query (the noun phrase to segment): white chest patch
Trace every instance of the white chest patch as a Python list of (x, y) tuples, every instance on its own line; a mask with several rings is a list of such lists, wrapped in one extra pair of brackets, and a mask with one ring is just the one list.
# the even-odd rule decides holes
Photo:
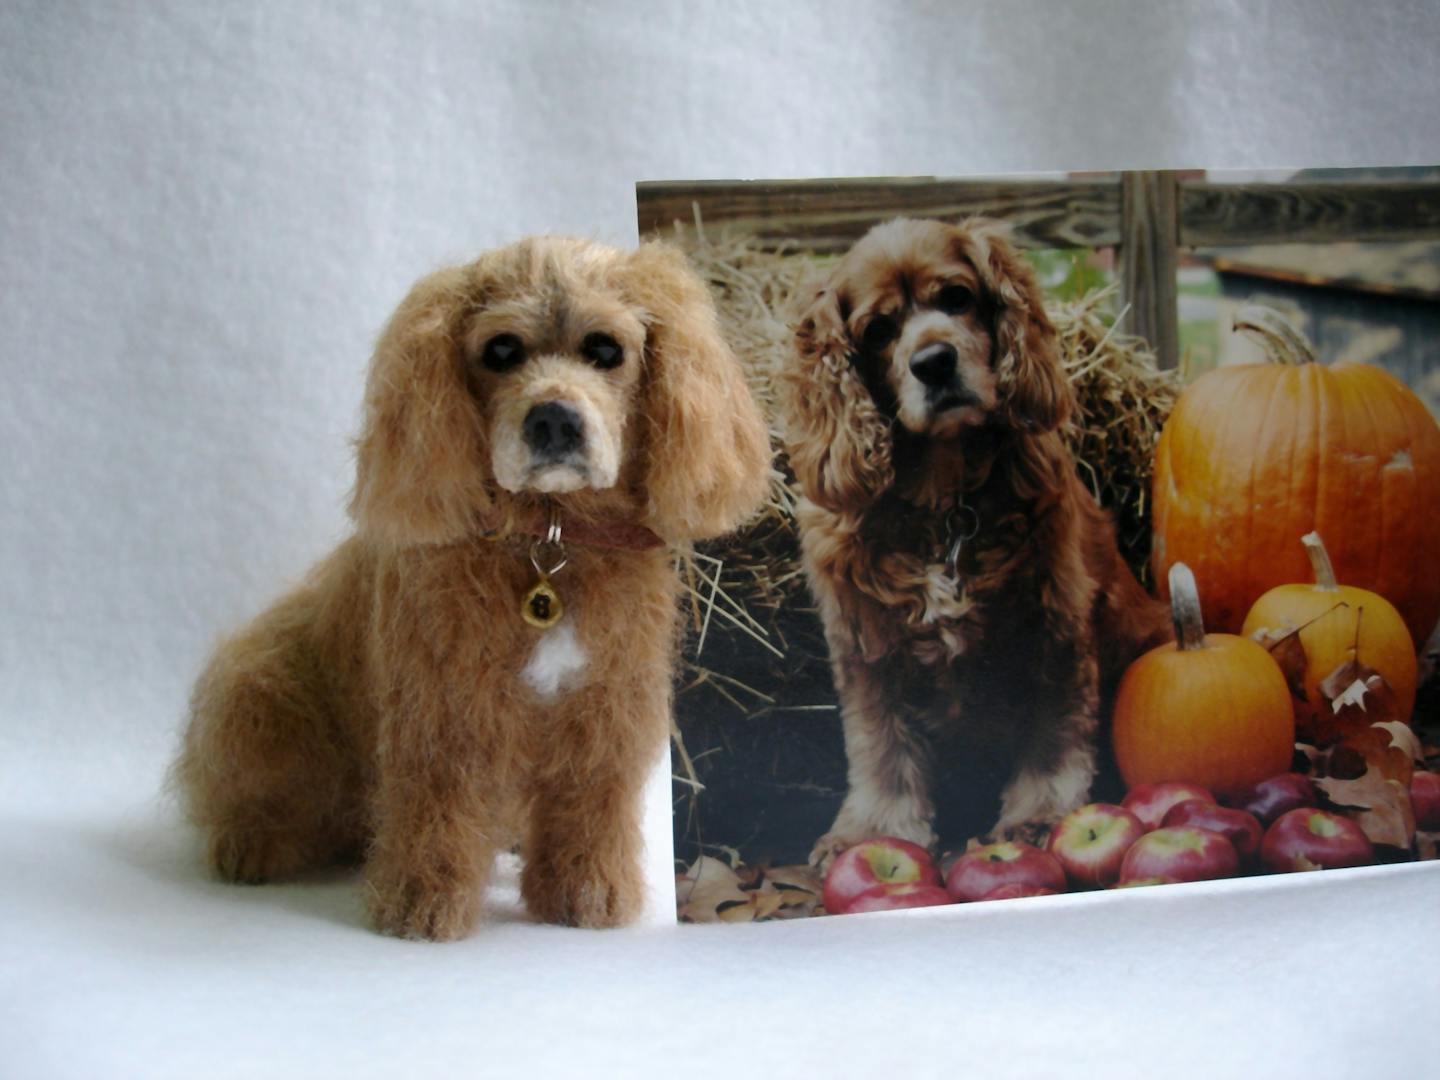
[(562, 692), (576, 689), (583, 681), (583, 674), (588, 662), (588, 656), (575, 633), (572, 620), (566, 619), (543, 635), (537, 643), (528, 662), (521, 673), (521, 677), (540, 697), (551, 698)]

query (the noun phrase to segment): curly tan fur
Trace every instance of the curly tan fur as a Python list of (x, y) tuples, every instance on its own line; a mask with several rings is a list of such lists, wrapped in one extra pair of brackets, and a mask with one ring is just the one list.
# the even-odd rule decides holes
[[(1112, 524), (1079, 479), (1059, 431), (1074, 406), (1034, 275), (993, 222), (968, 222), (965, 226), (899, 219), (871, 230), (840, 262), (797, 321), (797, 361), (785, 380), (786, 439), (792, 465), (806, 497), (798, 511), (803, 561), (824, 622), (841, 707), (851, 782), (835, 824), (814, 848), (816, 862), (872, 834), (896, 835), (925, 845), (972, 835), (983, 827), (1013, 835), (1034, 834), (1086, 799), (1097, 771), (1097, 741), (1104, 700), (1128, 661), (1169, 634), (1165, 612), (1141, 589), (1117, 552)], [(947, 553), (963, 537), (954, 574), (947, 565)], [(925, 357), (948, 356), (938, 375)]]
[[(718, 329), (708, 294), (677, 253), (652, 245), (627, 254), (579, 240), (528, 240), (420, 281), (380, 337), (370, 373), (351, 510), (358, 530), (289, 594), (222, 645), (197, 683), (175, 777), (190, 816), (207, 833), (209, 863), (222, 879), (260, 883), (336, 862), (363, 860), (369, 910), (380, 931), (412, 938), (451, 939), (472, 929), (493, 856), (519, 842), (523, 853), (522, 895), (537, 919), (584, 926), (611, 926), (633, 918), (642, 900), (639, 794), (645, 775), (667, 738), (677, 626), (677, 576), (669, 552), (567, 544), (568, 564), (553, 578), (573, 633), (559, 650), (584, 661), (559, 689), (534, 674), (546, 633), (521, 620), (520, 599), (536, 578), (528, 556), (535, 539), (515, 527), (558, 506), (562, 525), (598, 529), (646, 526), (671, 544), (724, 533), (759, 507), (768, 481), (770, 454), (766, 430)], [(558, 465), (516, 431), (535, 404), (562, 400), (585, 422), (581, 449)], [(489, 363), (492, 343), (507, 333), (524, 344), (524, 362), (499, 371)], [(597, 364), (589, 351), (598, 333), (624, 354), (615, 366)], [(502, 444), (513, 459), (502, 481), (492, 456)]]

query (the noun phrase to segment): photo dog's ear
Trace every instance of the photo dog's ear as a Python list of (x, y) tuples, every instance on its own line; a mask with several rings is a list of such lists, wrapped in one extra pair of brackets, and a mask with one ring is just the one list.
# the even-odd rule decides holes
[(362, 532), (379, 542), (395, 546), (450, 542), (468, 534), (491, 503), (487, 437), (479, 408), (466, 385), (462, 352), (462, 322), (477, 269), (475, 265), (438, 271), (417, 283), (388, 322), (379, 339), (368, 376), (362, 430), (357, 443), (357, 476), (348, 510)]
[(894, 481), (890, 424), (873, 399), (853, 361), (855, 349), (841, 313), (836, 284), (832, 281), (802, 313), (794, 331), (799, 364), (787, 370), (784, 377), (785, 437), (791, 466), (806, 496), (825, 509), (840, 512), (863, 508)]
[(717, 537), (733, 530), (762, 505), (770, 484), (772, 452), (766, 424), (746, 384), (739, 363), (721, 334), (711, 294), (677, 249), (651, 241), (625, 258), (626, 289), (645, 314), (647, 325), (644, 419), (648, 426), (644, 443), (648, 454), (646, 523), (668, 542)]
[(1044, 432), (1061, 426), (1074, 409), (1073, 392), (1060, 366), (1057, 335), (1045, 311), (1043, 296), (1030, 265), (1007, 240), (1008, 229), (999, 222), (973, 221), (960, 226), (967, 248), (966, 254), (980, 274), (994, 312), (995, 359), (1001, 414), (1013, 428)]

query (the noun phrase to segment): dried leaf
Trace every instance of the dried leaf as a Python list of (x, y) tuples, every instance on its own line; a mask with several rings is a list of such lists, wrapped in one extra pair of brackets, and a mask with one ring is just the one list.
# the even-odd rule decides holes
[(1409, 753), (1393, 745), (1391, 732), (1378, 725), (1372, 725), (1365, 729), (1347, 734), (1338, 747), (1357, 752), (1367, 766), (1377, 769), (1388, 780), (1396, 780), (1408, 788), (1413, 772), (1413, 761)]
[(1365, 709), (1366, 686), (1364, 681), (1358, 678), (1353, 681), (1331, 701), (1332, 710), (1337, 713), (1347, 706), (1354, 706)]
[(762, 889), (744, 894), (746, 898), (742, 900), (731, 900), (723, 901), (715, 908), (718, 921), (729, 923), (759, 921), (773, 916), (780, 909), (780, 898), (774, 891)]
[(740, 888), (738, 875), (724, 861), (703, 854), (681, 875), (677, 875), (677, 913), (681, 921), (700, 923), (722, 921), (723, 913), (732, 910), (732, 904), (748, 905), (748, 895)]
[[(1322, 748), (1332, 746), (1345, 740), (1348, 736), (1368, 730), (1374, 724), (1402, 721), (1396, 697), (1388, 682), (1379, 674), (1349, 660), (1322, 683), (1321, 689), (1329, 708), (1322, 705), (1314, 720), (1313, 742)], [(1334, 678), (1335, 673), (1351, 671), (1370, 671), (1362, 677), (1351, 678), (1347, 683)]]
[(1415, 831), (1415, 823), (1407, 786), (1398, 781), (1385, 777), (1379, 769), (1372, 766), (1361, 777), (1353, 779), (1326, 778), (1316, 780), (1315, 785), (1337, 810), (1357, 823), (1373, 843), (1405, 849), (1410, 848)]
[(1284, 674), (1292, 696), (1302, 702), (1306, 700), (1305, 681), (1307, 658), (1300, 640), (1298, 628), (1287, 626), (1279, 628), (1261, 628), (1252, 635), (1253, 639), (1266, 648), (1277, 662)]
[(1333, 703), (1351, 688), (1353, 683), (1358, 681), (1364, 685), (1372, 676), (1378, 676), (1378, 672), (1359, 661), (1353, 656), (1343, 662), (1322, 680), (1318, 688), (1323, 698)]
[(1354, 747), (1343, 744), (1339, 744), (1325, 752), (1325, 767), (1322, 774), (1327, 778), (1340, 779), (1356, 779), (1364, 775), (1370, 766), (1362, 752)]
[(1418, 737), (1408, 723), (1397, 720), (1376, 723), (1372, 726), (1388, 731), (1391, 736), (1391, 745), (1409, 755), (1412, 762), (1424, 762), (1425, 752)]
[(1319, 776), (1327, 775), (1329, 751), (1323, 751), (1316, 747), (1307, 743), (1296, 742), (1292, 762), (1292, 771)]
[(820, 905), (821, 883), (818, 874), (806, 866), (773, 868), (741, 865), (734, 870), (722, 860), (703, 855), (683, 875), (677, 875), (678, 914), (681, 921), (694, 923), (743, 922), (796, 918), (815, 914)]
[(776, 914), (778, 918), (804, 917), (814, 914), (821, 902), (822, 884), (819, 874), (811, 867), (802, 865), (772, 868), (767, 878), (780, 900), (780, 907)]

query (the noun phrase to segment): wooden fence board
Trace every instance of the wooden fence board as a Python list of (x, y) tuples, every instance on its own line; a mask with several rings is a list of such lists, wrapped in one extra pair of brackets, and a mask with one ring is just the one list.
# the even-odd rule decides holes
[(1189, 181), (1180, 185), (1180, 242), (1189, 247), (1242, 245), (1285, 242), (1324, 243), (1360, 241), (1440, 240), (1440, 182), (1365, 182), (1343, 183), (1315, 181), (1289, 184), (1222, 184)]
[(640, 235), (667, 233), (676, 221), (689, 226), (695, 220), (694, 203), (701, 203), (703, 224), (732, 225), (770, 244), (791, 241), (813, 251), (839, 251), (847, 248), (874, 225), (897, 216), (939, 217), (953, 220), (980, 214), (1002, 218), (1012, 223), (1016, 243), (1026, 247), (1086, 248), (1111, 246), (1119, 241), (1120, 191), (1115, 181), (1086, 180), (1024, 181), (956, 181), (916, 178), (894, 180), (651, 182), (636, 185)]
[(1121, 303), (1127, 310), (1123, 329), (1150, 341), (1161, 369), (1175, 368), (1179, 359), (1178, 297), (1177, 290), (1178, 252), (1177, 180), (1173, 172), (1126, 172), (1122, 181), (1123, 201), (1122, 235), (1118, 250)]

